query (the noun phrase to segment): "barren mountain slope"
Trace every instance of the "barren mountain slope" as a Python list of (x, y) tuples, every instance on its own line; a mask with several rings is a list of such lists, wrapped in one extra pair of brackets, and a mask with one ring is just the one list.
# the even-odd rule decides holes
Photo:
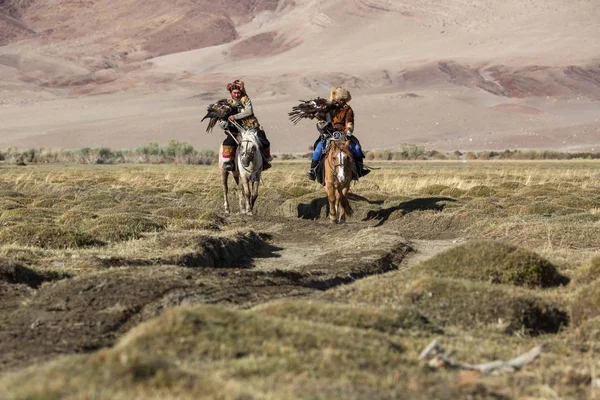
[[(0, 146), (100, 145), (127, 146), (172, 139), (190, 141), (200, 147), (214, 146), (220, 140), (199, 135), (198, 111), (206, 102), (224, 96), (223, 83), (237, 76), (247, 81), (263, 124), (273, 131), (273, 141), (281, 151), (304, 151), (306, 147), (305, 126), (293, 129), (285, 119), (285, 112), (300, 98), (327, 94), (331, 85), (347, 85), (353, 92), (363, 136), (377, 135), (377, 140), (366, 138), (367, 147), (387, 147), (410, 141), (442, 149), (525, 148), (558, 148), (584, 151), (598, 147), (599, 120), (600, 80), (599, 3), (586, 0), (480, 1), (454, 0), (442, 3), (431, 1), (352, 0), (180, 1), (174, 3), (134, 0), (123, 1), (9, 0), (0, 4), (0, 40), (9, 43), (0, 49), (0, 104), (28, 106), (27, 110), (0, 109), (0, 117), (12, 115), (10, 125), (0, 129)], [(82, 95), (105, 94), (92, 102), (113, 105), (135, 97), (147, 109), (161, 109), (167, 89), (172, 92), (167, 119), (156, 114), (140, 115), (136, 107), (118, 109), (127, 121), (117, 120), (100, 107), (63, 116), (49, 115), (37, 101), (67, 97), (65, 110), (81, 109)], [(157, 130), (154, 118), (176, 129)], [(17, 116), (38, 114), (35, 121)], [(130, 134), (123, 140), (123, 130)]]

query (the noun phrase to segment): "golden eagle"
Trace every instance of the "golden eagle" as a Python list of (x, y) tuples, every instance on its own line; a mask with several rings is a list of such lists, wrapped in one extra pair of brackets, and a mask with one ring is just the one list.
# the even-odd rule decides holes
[(312, 100), (299, 100), (302, 102), (298, 105), (293, 107), (291, 112), (288, 113), (289, 119), (296, 125), (302, 118), (325, 120), (328, 113), (341, 107), (341, 104), (336, 101), (329, 100), (319, 97)]
[(231, 115), (235, 113), (235, 109), (230, 105), (227, 99), (222, 99), (214, 103), (207, 106), (207, 114), (203, 117), (202, 122), (207, 118), (210, 118), (210, 120), (206, 130), (207, 133), (211, 132), (214, 127), (219, 120), (225, 120)]

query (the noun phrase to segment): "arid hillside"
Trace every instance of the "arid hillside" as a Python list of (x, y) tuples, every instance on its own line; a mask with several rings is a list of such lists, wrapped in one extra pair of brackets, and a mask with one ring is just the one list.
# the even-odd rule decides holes
[(359, 134), (368, 148), (387, 148), (410, 142), (441, 150), (515, 149), (526, 148), (598, 151), (600, 130), (600, 43), (597, 39), (600, 3), (585, 0), (481, 1), (454, 0), (442, 3), (434, 1), (348, 0), (183, 1), (173, 2), (130, 0), (119, 2), (103, 0), (4, 0), (0, 4), (0, 117), (5, 122), (0, 128), (0, 146), (98, 146), (127, 147), (173, 139), (192, 142), (196, 147), (215, 147), (222, 137), (200, 134), (202, 111), (208, 102), (225, 96), (224, 83), (238, 77), (246, 81), (259, 116), (278, 152), (305, 152), (314, 135), (311, 124), (290, 125), (285, 115), (299, 99), (327, 95), (332, 85), (345, 85), (353, 92)]

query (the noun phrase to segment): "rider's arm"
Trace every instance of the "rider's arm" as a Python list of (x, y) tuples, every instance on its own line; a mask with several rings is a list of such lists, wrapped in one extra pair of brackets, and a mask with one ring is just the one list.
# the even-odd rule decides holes
[(352, 108), (351, 108), (347, 111), (345, 121), (345, 128), (346, 132), (350, 132), (352, 134), (354, 130), (354, 114)]
[(251, 101), (249, 97), (247, 97), (243, 104), (243, 111), (239, 113), (234, 115), (235, 119), (238, 120), (246, 118), (253, 115), (253, 109)]

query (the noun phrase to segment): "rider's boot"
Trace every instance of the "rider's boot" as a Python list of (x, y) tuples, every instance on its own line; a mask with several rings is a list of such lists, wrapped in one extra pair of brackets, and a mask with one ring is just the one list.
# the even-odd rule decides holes
[(309, 170), (307, 171), (306, 176), (309, 179), (314, 181), (316, 178), (316, 169), (318, 165), (319, 161), (320, 160), (311, 160), (311, 166)]
[(263, 170), (266, 170), (272, 167), (271, 162), (273, 159), (270, 153), (270, 148), (268, 147), (269, 148), (265, 148), (262, 150), (263, 162)]
[(356, 162), (356, 167), (358, 175), (358, 177), (363, 177), (370, 173), (371, 172), (369, 169), (365, 169), (364, 166), (364, 157), (359, 157), (361, 158), (356, 158), (355, 164)]
[(223, 145), (222, 148), (223, 169), (227, 171), (234, 171), (233, 156), (235, 152), (235, 146), (225, 145)]

